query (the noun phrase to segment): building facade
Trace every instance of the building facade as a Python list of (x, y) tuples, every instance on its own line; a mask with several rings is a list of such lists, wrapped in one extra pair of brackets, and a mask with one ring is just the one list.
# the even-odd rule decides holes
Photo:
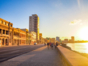
[(30, 38), (29, 40), (30, 36), (28, 29), (20, 29), (26, 32), (26, 44), (30, 44)]
[(13, 28), (13, 24), (12, 23), (5, 20), (1, 18), (0, 19), (0, 46), (5, 46), (18, 45), (24, 45), (29, 43), (29, 32), (26, 28), (26, 31), (22, 30), (19, 28)]
[(64, 39), (63, 43), (68, 43), (68, 39)]
[(3, 45), (4, 46), (13, 44), (12, 43), (12, 34), (13, 24), (5, 20), (0, 18), (0, 46)]
[(39, 33), (39, 43), (43, 43), (42, 33)]
[(33, 32), (32, 31), (36, 32), (36, 41), (40, 40), (39, 39), (39, 17), (35, 14), (33, 14), (33, 15), (29, 17), (29, 32)]
[(50, 42), (51, 40), (51, 43), (56, 43), (56, 42), (55, 38), (51, 38)]
[(26, 32), (22, 30), (19, 28), (13, 28), (13, 32), (12, 30), (13, 34), (12, 33), (13, 37), (13, 39), (12, 37), (13, 41), (12, 45), (22, 45), (26, 44)]
[(59, 37), (56, 37), (56, 41), (59, 41)]
[(71, 40), (74, 41), (75, 40), (73, 35), (72, 37), (71, 35)]
[(33, 31), (29, 33), (30, 35), (30, 44), (34, 44), (36, 41), (36, 32)]

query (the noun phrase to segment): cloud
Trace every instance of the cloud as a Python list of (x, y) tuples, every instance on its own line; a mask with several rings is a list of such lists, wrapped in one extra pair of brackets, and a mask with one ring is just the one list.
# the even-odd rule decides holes
[(70, 25), (75, 25), (80, 23), (81, 25), (82, 23), (81, 24), (82, 20), (80, 19), (76, 20), (72, 21), (71, 20)]

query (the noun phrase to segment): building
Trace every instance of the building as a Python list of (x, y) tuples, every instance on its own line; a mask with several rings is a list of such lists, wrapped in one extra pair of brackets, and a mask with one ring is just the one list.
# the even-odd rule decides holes
[(55, 43), (56, 42), (55, 38), (48, 38), (47, 36), (46, 41), (48, 42)]
[(56, 37), (56, 41), (59, 41), (59, 37)]
[(71, 36), (71, 41), (74, 42), (75, 41), (74, 36)]
[(53, 43), (57, 42), (56, 41), (55, 38), (51, 38), (50, 42)]
[(33, 15), (29, 17), (29, 32), (33, 32), (32, 31), (36, 32), (36, 39), (38, 42), (39, 38), (39, 17), (35, 14), (33, 14)]
[(28, 39), (30, 38), (28, 29), (20, 29), (26, 32), (26, 44), (30, 44), (30, 40)]
[(63, 43), (64, 41), (64, 43), (68, 43), (68, 39), (64, 39)]
[(13, 41), (12, 45), (22, 45), (26, 44), (26, 32), (22, 30), (19, 28), (13, 28), (13, 32), (12, 30), (13, 34), (12, 33), (13, 37), (13, 39), (12, 37)]
[(33, 32), (29, 32), (30, 36), (30, 44), (34, 44), (36, 41), (36, 32), (32, 31)]
[(12, 23), (0, 18), (0, 46), (5, 46), (18, 45), (22, 45), (29, 44), (29, 34), (28, 29), (24, 30), (22, 30), (19, 28), (13, 28), (13, 24)]
[(45, 38), (43, 38), (44, 43), (47, 43), (47, 39)]
[(47, 44), (49, 42), (50, 42), (51, 39), (48, 37), (46, 37)]
[(43, 40), (42, 35), (42, 33), (39, 33), (39, 43), (40, 43), (44, 42), (41, 40)]
[(4, 45), (2, 46), (11, 45), (12, 43), (12, 32), (13, 24), (5, 20), (0, 18), (0, 46)]

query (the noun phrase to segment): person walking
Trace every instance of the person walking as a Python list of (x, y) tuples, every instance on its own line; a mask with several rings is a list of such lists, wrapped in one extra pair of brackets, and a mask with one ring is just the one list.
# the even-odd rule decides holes
[(51, 47), (53, 50), (53, 43), (51, 43)]
[(58, 45), (58, 42), (56, 42), (55, 49)]
[(47, 46), (49, 50), (49, 43), (47, 43)]

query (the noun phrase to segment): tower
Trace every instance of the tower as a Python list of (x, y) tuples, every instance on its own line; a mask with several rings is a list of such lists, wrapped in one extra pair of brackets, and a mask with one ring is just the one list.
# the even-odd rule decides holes
[(38, 42), (39, 38), (39, 17), (35, 14), (33, 14), (33, 15), (29, 17), (29, 32), (33, 32), (32, 31), (36, 32), (36, 39)]

